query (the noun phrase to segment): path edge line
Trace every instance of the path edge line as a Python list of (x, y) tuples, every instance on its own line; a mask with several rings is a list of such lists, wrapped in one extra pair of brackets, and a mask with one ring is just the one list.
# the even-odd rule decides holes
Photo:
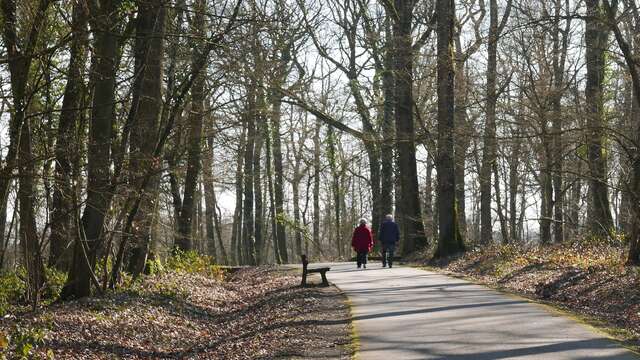
[(350, 298), (347, 293), (336, 284), (332, 282), (330, 284), (334, 286), (338, 289), (344, 294), (346, 299), (345, 302), (348, 307), (349, 311), (350, 337), (350, 342), (349, 347), (351, 351), (350, 360), (358, 360), (361, 346), (360, 339), (354, 319), (354, 306)]

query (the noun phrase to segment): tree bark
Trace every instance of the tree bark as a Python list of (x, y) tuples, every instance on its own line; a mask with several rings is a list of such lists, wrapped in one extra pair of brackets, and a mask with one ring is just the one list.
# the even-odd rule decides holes
[(397, 17), (393, 23), (395, 54), (394, 68), (395, 72), (395, 118), (397, 161), (400, 179), (401, 217), (402, 252), (407, 255), (425, 247), (427, 243), (422, 216), (417, 175), (415, 136), (413, 113), (414, 106), (413, 99), (413, 52), (411, 32), (412, 28), (413, 11), (415, 4), (413, 0), (395, 0), (395, 9), (397, 13)]
[(330, 125), (327, 129), (327, 153), (330, 170), (333, 181), (331, 185), (332, 189), (331, 189), (333, 200), (333, 218), (335, 227), (334, 229), (336, 238), (335, 239), (336, 246), (338, 253), (338, 258), (342, 258), (343, 254), (341, 227), (342, 226), (341, 219), (341, 199), (340, 174), (338, 170), (337, 161), (336, 138), (333, 129)]
[(78, 124), (81, 114), (80, 108), (84, 89), (83, 71), (85, 67), (88, 37), (87, 27), (88, 23), (88, 14), (85, 7), (81, 2), (76, 2), (73, 7), (72, 26), (73, 37), (70, 48), (67, 82), (65, 87), (56, 140), (55, 155), (56, 159), (51, 217), (51, 231), (49, 239), (50, 249), (48, 265), (62, 271), (67, 271), (71, 263), (72, 247), (70, 247), (71, 241), (77, 232), (76, 227), (72, 220), (75, 205), (73, 202), (75, 190), (72, 186), (73, 172), (72, 166), (73, 158), (78, 151), (78, 145), (74, 143)]
[(298, 140), (295, 140), (293, 131), (291, 133), (291, 137), (290, 139), (292, 152), (294, 157), (293, 172), (291, 181), (292, 191), (293, 208), (296, 255), (300, 256), (303, 255), (303, 240), (301, 216), (300, 201), (300, 184), (303, 178), (302, 166), (303, 158), (302, 152), (304, 149), (304, 142), (306, 138), (304, 135), (304, 131), (300, 132)]
[(434, 163), (431, 157), (429, 155), (426, 160), (427, 162), (426, 167), (425, 188), (425, 192), (424, 196), (425, 200), (424, 211), (426, 219), (425, 220), (425, 232), (434, 239), (438, 239), (438, 231), (437, 227), (436, 214), (434, 211), (434, 200), (433, 177)]
[(157, 140), (158, 129), (163, 102), (162, 97), (162, 89), (164, 46), (164, 34), (166, 15), (165, 11), (164, 0), (147, 0), (139, 2), (138, 16), (136, 22), (135, 65), (136, 78), (134, 84), (131, 114), (134, 120), (131, 128), (130, 167), (135, 189), (139, 188), (147, 171), (155, 171), (156, 173), (143, 191), (132, 234), (124, 234), (131, 237), (128, 270), (135, 278), (144, 271), (151, 241), (151, 231), (154, 221), (159, 182), (158, 161), (152, 157)]
[(264, 95), (260, 88), (257, 92), (255, 116), (256, 123), (256, 136), (253, 160), (253, 180), (255, 204), (254, 242), (255, 260), (257, 265), (264, 261), (263, 256), (264, 240), (263, 236), (264, 222), (263, 198), (262, 187), (262, 154), (264, 142), (263, 134), (265, 133), (264, 126), (265, 120), (263, 116), (263, 110), (265, 106)]
[[(633, 17), (634, 23), (633, 30), (634, 36), (630, 42), (624, 39), (616, 20), (617, 0), (612, 7), (608, 0), (604, 0), (603, 2), (608, 18), (608, 24), (613, 31), (617, 42), (622, 52), (630, 74), (633, 87), (633, 93), (636, 109), (640, 106), (640, 64), (637, 59), (640, 52), (638, 47), (640, 43), (640, 12), (634, 0), (626, 2)], [(632, 177), (629, 187), (632, 198), (632, 204), (633, 220), (631, 226), (632, 227), (629, 242), (630, 244), (627, 264), (632, 265), (640, 265), (640, 157), (638, 149), (640, 146), (640, 116), (635, 117), (639, 119), (636, 124), (633, 139), (635, 143), (630, 152)], [(631, 47), (635, 45), (635, 49)]]
[(204, 189), (205, 207), (205, 220), (208, 254), (213, 257), (215, 261), (220, 262), (222, 256), (218, 257), (218, 252), (216, 251), (215, 218), (216, 209), (215, 208), (215, 197), (214, 180), (212, 171), (213, 163), (213, 149), (212, 144), (208, 141), (212, 138), (208, 138), (206, 152), (202, 159), (202, 180)]
[(280, 127), (281, 115), (282, 97), (278, 92), (274, 92), (272, 96), (271, 129), (273, 145), (274, 179), (274, 190), (276, 222), (276, 233), (279, 255), (283, 263), (289, 263), (287, 249), (286, 232), (284, 220), (285, 216), (284, 211), (284, 192), (283, 188), (284, 184), (282, 153)]
[(103, 244), (103, 228), (112, 198), (111, 190), (111, 145), (114, 116), (115, 92), (115, 83), (118, 53), (118, 34), (113, 31), (118, 20), (113, 14), (120, 2), (116, 0), (102, 2), (99, 14), (91, 14), (90, 23), (94, 41), (94, 67), (93, 96), (87, 160), (87, 191), (86, 206), (82, 216), (80, 233), (75, 243), (72, 266), (69, 271), (67, 281), (61, 293), (62, 299), (90, 296), (90, 286), (96, 261)]
[[(393, 166), (395, 129), (394, 124), (395, 90), (395, 82), (393, 69), (394, 63), (393, 37), (389, 16), (385, 16), (385, 28), (384, 71), (382, 75), (382, 83), (384, 100), (383, 105), (383, 118), (381, 126), (382, 138), (382, 144), (380, 148), (381, 172), (380, 195), (380, 211), (382, 216), (393, 213), (394, 170)], [(374, 221), (381, 221), (381, 219), (374, 219)]]
[(243, 197), (244, 187), (243, 178), (242, 174), (244, 162), (244, 151), (246, 139), (246, 132), (244, 128), (240, 134), (239, 145), (237, 152), (235, 187), (236, 194), (234, 215), (232, 227), (231, 246), (231, 259), (236, 264), (240, 264), (242, 255), (239, 250), (242, 237), (243, 221), (242, 222), (243, 206)]
[[(192, 222), (194, 214), (194, 200), (201, 166), (202, 134), (204, 111), (204, 99), (206, 71), (200, 71), (191, 88), (191, 108), (188, 121), (187, 166), (182, 204), (178, 220), (178, 231), (175, 243), (175, 248), (184, 251), (192, 250)], [(204, 0), (197, 0), (194, 4), (193, 28), (196, 36), (192, 49), (192, 67), (196, 68), (198, 63), (203, 57), (202, 51), (204, 47), (205, 27), (204, 14), (206, 10)]]
[(492, 202), (492, 190), (491, 186), (492, 176), (492, 168), (493, 164), (496, 160), (496, 107), (497, 99), (496, 88), (497, 66), (497, 48), (499, 36), (498, 29), (498, 9), (497, 0), (490, 0), (490, 17), (488, 41), (487, 45), (488, 49), (488, 54), (486, 92), (486, 116), (484, 129), (483, 142), (482, 162), (479, 174), (481, 211), (481, 244), (487, 244), (491, 243), (493, 239)]
[(254, 211), (254, 162), (256, 135), (256, 121), (255, 117), (256, 111), (256, 103), (255, 84), (251, 84), (247, 89), (247, 107), (245, 111), (245, 119), (247, 130), (247, 135), (244, 152), (244, 167), (243, 176), (244, 186), (243, 220), (242, 245), (243, 248), (242, 253), (243, 255), (241, 259), (243, 264), (255, 265), (255, 234)]
[(456, 189), (454, 147), (454, 92), (455, 88), (454, 81), (455, 72), (454, 67), (453, 40), (455, 5), (453, 0), (437, 0), (436, 6), (437, 22), (437, 76), (438, 106), (438, 134), (436, 167), (437, 171), (437, 200), (439, 233), (438, 244), (435, 257), (446, 257), (466, 250), (460, 232), (456, 207), (456, 201), (455, 197)]
[(18, 20), (16, 16), (17, 9), (16, 2), (12, 0), (3, 0), (0, 4), (2, 11), (2, 27), (4, 44), (7, 54), (11, 88), (11, 93), (13, 97), (13, 113), (10, 120), (9, 131), (10, 142), (5, 167), (2, 172), (2, 179), (0, 185), (0, 192), (4, 209), (0, 212), (6, 212), (6, 202), (13, 168), (17, 159), (18, 181), (18, 195), (20, 214), (20, 229), (19, 233), (20, 245), (24, 258), (24, 265), (27, 271), (27, 285), (26, 300), (31, 301), (35, 309), (39, 299), (39, 292), (44, 281), (44, 268), (36, 226), (34, 194), (35, 162), (32, 146), (30, 118), (26, 116), (31, 96), (26, 93), (33, 53), (38, 45), (38, 41), (50, 1), (42, 0), (38, 2), (36, 16), (29, 25), (30, 31), (25, 34), (26, 41), (21, 41)]
[(300, 174), (295, 174), (292, 183), (292, 195), (293, 207), (294, 223), (295, 241), (295, 245), (296, 253), (298, 256), (302, 255), (303, 248), (302, 247), (302, 237), (300, 215), (300, 191), (299, 193), (300, 179), (301, 179)]
[(549, 244), (551, 241), (551, 226), (553, 218), (553, 187), (551, 170), (552, 168), (551, 137), (548, 133), (547, 124), (546, 126), (547, 119), (544, 117), (541, 121), (542, 127), (542, 148), (540, 176), (539, 175), (540, 183), (541, 202), (540, 217), (540, 242), (543, 244)]
[(520, 158), (522, 142), (519, 131), (515, 131), (513, 143), (510, 150), (511, 155), (508, 160), (509, 168), (509, 242), (520, 242), (517, 222), (518, 218), (517, 209), (517, 199), (520, 180), (519, 171)]
[[(497, 213), (499, 218), (502, 241), (503, 244), (509, 244), (509, 237), (507, 227), (507, 220), (503, 210), (501, 199), (501, 193), (500, 189), (499, 182), (495, 181), (494, 184), (494, 188), (496, 196)], [(493, 171), (495, 179), (498, 179), (498, 164), (494, 162)]]
[(264, 127), (265, 151), (266, 158), (265, 161), (269, 202), (270, 222), (274, 256), (275, 263), (282, 264), (282, 260), (278, 245), (278, 228), (274, 192), (274, 177), (272, 167), (272, 143), (271, 136), (272, 138), (270, 122), (267, 117), (264, 121)]
[[(565, 237), (564, 232), (564, 180), (563, 176), (564, 166), (564, 148), (562, 136), (563, 124), (563, 119), (561, 101), (563, 92), (565, 65), (568, 48), (568, 37), (571, 21), (570, 19), (565, 20), (565, 27), (563, 32), (560, 28), (560, 14), (562, 6), (562, 0), (556, 0), (555, 5), (553, 42), (553, 61), (554, 81), (552, 99), (552, 143), (553, 153), (552, 174), (552, 180), (554, 203), (554, 224), (553, 226), (555, 243), (562, 243)], [(569, 12), (569, 0), (565, 0), (566, 11)]]
[(315, 255), (319, 258), (322, 253), (320, 239), (320, 219), (321, 215), (320, 210), (320, 179), (321, 173), (320, 169), (321, 165), (320, 161), (321, 151), (321, 143), (320, 139), (321, 125), (320, 121), (316, 121), (313, 141), (314, 145), (313, 176), (313, 243)]
[(605, 120), (604, 113), (603, 85), (606, 65), (605, 54), (609, 32), (603, 20), (603, 10), (599, 0), (586, 0), (587, 10), (585, 38), (586, 51), (585, 56), (587, 72), (585, 94), (586, 99), (587, 127), (586, 139), (590, 179), (590, 190), (592, 206), (592, 212), (590, 216), (590, 230), (594, 235), (608, 237), (613, 229), (613, 224), (608, 195), (607, 168), (606, 150), (603, 146)]
[(224, 245), (222, 235), (222, 227), (220, 209), (219, 209), (215, 191), (213, 191), (212, 194), (213, 207), (214, 211), (213, 217), (215, 230), (218, 244), (218, 250), (220, 254), (220, 261), (224, 264), (229, 264), (229, 261), (225, 246)]
[(456, 203), (459, 228), (462, 238), (466, 238), (467, 231), (466, 218), (466, 204), (465, 175), (467, 151), (470, 144), (470, 136), (469, 136), (471, 124), (469, 124), (466, 107), (468, 106), (468, 92), (466, 83), (465, 68), (464, 62), (458, 62), (455, 74), (455, 100), (454, 119), (455, 135), (454, 140), (455, 160), (456, 196)]
[[(496, 119), (496, 106), (498, 98), (497, 87), (497, 51), (499, 38), (504, 27), (509, 17), (512, 1), (508, 0), (505, 11), (500, 21), (499, 18), (497, 0), (489, 0), (489, 7), (490, 18), (489, 25), (489, 33), (487, 43), (488, 51), (485, 116), (486, 116), (483, 142), (482, 163), (479, 172), (480, 191), (481, 231), (480, 243), (487, 244), (492, 242), (493, 225), (491, 204), (492, 202), (492, 168), (497, 158)], [(498, 183), (498, 178), (493, 180)]]

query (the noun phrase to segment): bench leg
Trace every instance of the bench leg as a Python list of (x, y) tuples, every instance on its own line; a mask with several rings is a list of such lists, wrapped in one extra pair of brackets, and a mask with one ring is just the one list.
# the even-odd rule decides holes
[(328, 286), (329, 284), (327, 280), (326, 273), (327, 272), (322, 272), (321, 275), (322, 279), (322, 283), (324, 286)]

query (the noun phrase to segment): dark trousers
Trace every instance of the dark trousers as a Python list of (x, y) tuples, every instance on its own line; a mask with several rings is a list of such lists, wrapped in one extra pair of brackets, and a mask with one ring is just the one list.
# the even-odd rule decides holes
[(362, 266), (360, 265), (366, 265), (367, 263), (367, 258), (368, 252), (366, 251), (358, 251), (357, 254), (357, 264), (358, 268)]
[(382, 260), (383, 266), (386, 266), (387, 264), (391, 266), (392, 264), (393, 259), (395, 250), (395, 244), (383, 244), (382, 247)]

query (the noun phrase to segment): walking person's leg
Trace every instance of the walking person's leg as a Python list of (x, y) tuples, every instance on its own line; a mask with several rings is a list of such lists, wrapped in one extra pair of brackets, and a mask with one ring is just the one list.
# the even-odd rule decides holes
[(382, 244), (382, 253), (381, 251), (382, 265), (384, 267), (386, 267), (387, 263), (387, 257), (386, 259), (387, 253), (387, 246), (384, 244)]
[(357, 268), (361, 268), (361, 259), (360, 252), (357, 252), (356, 257), (357, 264)]
[(360, 259), (360, 263), (365, 269), (366, 267), (366, 252), (359, 252)]
[(392, 244), (387, 247), (387, 257), (388, 255), (387, 261), (390, 268), (392, 267), (393, 258), (395, 250), (395, 245)]

